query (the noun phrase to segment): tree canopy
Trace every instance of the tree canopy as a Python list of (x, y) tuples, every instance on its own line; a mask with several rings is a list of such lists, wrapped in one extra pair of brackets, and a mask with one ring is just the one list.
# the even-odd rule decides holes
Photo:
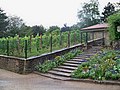
[(51, 32), (56, 30), (60, 30), (60, 27), (56, 26), (50, 26), (48, 30), (46, 31), (48, 32), (52, 33)]
[(42, 34), (46, 32), (46, 30), (41, 24), (40, 26), (36, 25), (32, 27), (32, 33), (35, 37), (37, 34)]
[(98, 7), (99, 3), (98, 0), (90, 0), (90, 2), (86, 3), (83, 4), (82, 9), (83, 10), (79, 10), (78, 15), (78, 17), (80, 21), (78, 24), (79, 24), (81, 28), (89, 26), (96, 24), (98, 24), (100, 21), (100, 15)]
[(108, 17), (108, 21), (109, 27), (110, 37), (111, 41), (118, 40), (120, 40), (120, 32), (117, 31), (117, 27), (120, 26), (120, 12), (115, 14), (114, 14)]
[(23, 20), (19, 17), (15, 16), (9, 16), (7, 20), (8, 20), (9, 24), (8, 23), (8, 28), (7, 35), (10, 36), (15, 36), (15, 35), (20, 33), (22, 28), (24, 24)]
[(112, 15), (120, 11), (120, 3), (116, 2), (117, 3), (112, 3), (108, 2), (108, 3), (104, 8), (103, 12), (102, 13), (101, 19), (103, 22), (107, 22), (107, 18), (111, 15)]
[(102, 13), (103, 17), (101, 17), (102, 21), (105, 22), (107, 21), (107, 17), (113, 14), (114, 12), (115, 14), (115, 7), (112, 3), (108, 2), (107, 6), (104, 7), (104, 11)]
[(4, 14), (4, 12), (0, 7), (0, 37), (6, 36), (6, 34), (8, 23), (7, 18), (9, 17), (7, 17), (5, 12)]

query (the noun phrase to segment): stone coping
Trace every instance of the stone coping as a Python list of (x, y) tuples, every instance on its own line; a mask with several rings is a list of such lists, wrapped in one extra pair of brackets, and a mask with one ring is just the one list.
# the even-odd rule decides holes
[(82, 46), (84, 44), (79, 44), (69, 47), (58, 50), (52, 51), (54, 52), (46, 53), (42, 54), (38, 56), (33, 56), (26, 59), (28, 60), (32, 60), (32, 59), (41, 57), (53, 54), (65, 51), (76, 47)]
[[(52, 51), (54, 52), (46, 53), (42, 54), (38, 56), (33, 56), (26, 59), (29, 60), (30, 60), (41, 57), (48, 55), (54, 54), (60, 52), (64, 51), (77, 47), (84, 45), (85, 44), (78, 44), (65, 48), (58, 50)], [(103, 38), (99, 38), (92, 40), (88, 41), (88, 43), (93, 43), (91, 42), (96, 41), (101, 39)]]
[(23, 60), (27, 60), (25, 58), (21, 58), (13, 56), (1, 55), (0, 56), (1, 57), (11, 59)]

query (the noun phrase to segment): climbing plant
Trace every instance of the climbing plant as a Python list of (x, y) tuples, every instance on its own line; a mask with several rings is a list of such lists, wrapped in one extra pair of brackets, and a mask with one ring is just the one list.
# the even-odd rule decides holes
[(117, 27), (120, 26), (120, 12), (115, 14), (114, 14), (108, 17), (109, 30), (110, 38), (111, 41), (115, 41), (120, 39), (120, 32), (117, 31)]

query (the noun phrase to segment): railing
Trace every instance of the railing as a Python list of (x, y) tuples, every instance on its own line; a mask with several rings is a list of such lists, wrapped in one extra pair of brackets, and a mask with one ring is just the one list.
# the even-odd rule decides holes
[(1, 55), (14, 56), (18, 57), (27, 58), (33, 56), (42, 55), (40, 54), (52, 52), (56, 50), (60, 50), (61, 49), (70, 47), (77, 44), (82, 44), (86, 43), (90, 40), (89, 37), (90, 37), (89, 34), (81, 33), (78, 29), (78, 31), (59, 32), (58, 34), (53, 33), (46, 35), (48, 34), (42, 35), (38, 35), (35, 37), (31, 36), (33, 35), (27, 37), (21, 38), (19, 36), (13, 37), (4, 38), (0, 39), (0, 53)]

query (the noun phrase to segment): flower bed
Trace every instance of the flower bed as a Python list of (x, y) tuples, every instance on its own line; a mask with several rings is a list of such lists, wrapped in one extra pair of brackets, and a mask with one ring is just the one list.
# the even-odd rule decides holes
[(102, 51), (101, 53), (97, 54), (89, 59), (89, 61), (81, 64), (81, 65), (77, 67), (79, 68), (72, 73), (72, 77), (77, 78), (88, 78), (96, 80), (119, 80), (120, 78), (120, 51), (108, 50), (110, 51)]
[(81, 50), (74, 50), (70, 51), (70, 52), (66, 54), (61, 56), (57, 56), (54, 60), (47, 60), (42, 64), (37, 65), (36, 67), (37, 71), (44, 73), (45, 73), (54, 68), (57, 67), (62, 64), (66, 61), (69, 60), (83, 52), (79, 51)]

